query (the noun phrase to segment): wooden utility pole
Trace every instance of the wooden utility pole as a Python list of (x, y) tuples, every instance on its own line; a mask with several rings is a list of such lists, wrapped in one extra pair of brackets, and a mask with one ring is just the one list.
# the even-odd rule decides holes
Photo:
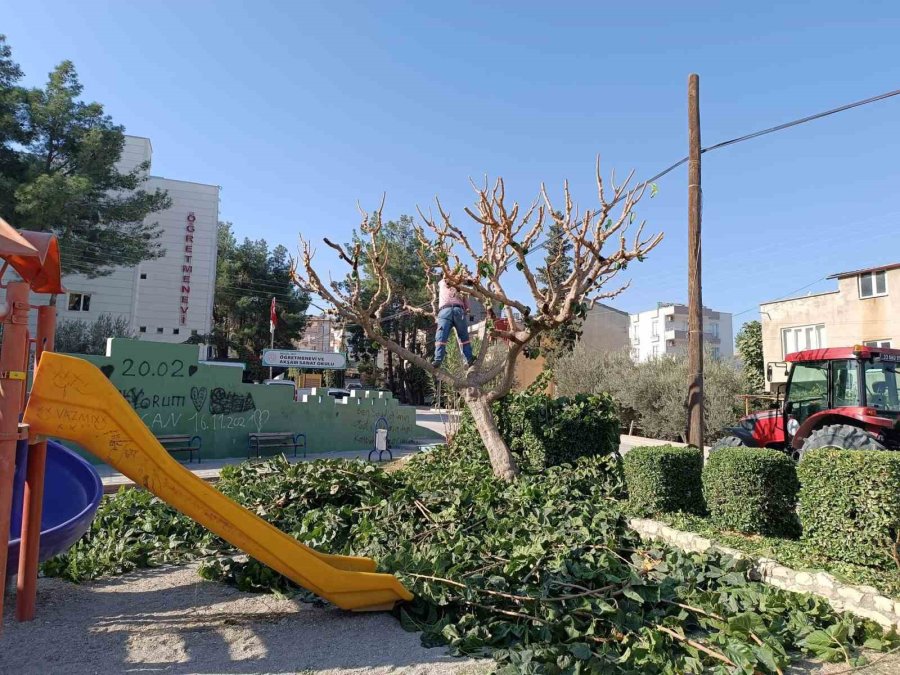
[(689, 156), (688, 171), (688, 288), (689, 342), (688, 437), (688, 444), (703, 449), (704, 416), (703, 373), (703, 316), (701, 262), (701, 224), (702, 202), (701, 175), (701, 145), (699, 99), (699, 76), (691, 73), (688, 84)]

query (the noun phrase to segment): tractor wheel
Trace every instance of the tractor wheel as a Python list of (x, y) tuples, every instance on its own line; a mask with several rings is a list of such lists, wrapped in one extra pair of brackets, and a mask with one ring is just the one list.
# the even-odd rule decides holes
[(872, 436), (862, 429), (854, 426), (844, 424), (828, 425), (813, 431), (805, 440), (801, 448), (793, 451), (793, 457), (800, 462), (808, 451), (821, 448), (832, 447), (853, 450), (885, 450), (884, 446), (877, 442)]
[(718, 439), (710, 448), (710, 453), (721, 449), (741, 447), (750, 447), (746, 441), (736, 436), (732, 435)]

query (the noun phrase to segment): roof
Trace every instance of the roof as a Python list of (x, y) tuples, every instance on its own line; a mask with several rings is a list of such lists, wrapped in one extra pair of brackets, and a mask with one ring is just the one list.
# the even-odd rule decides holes
[(596, 307), (602, 307), (613, 312), (615, 312), (625, 316), (629, 316), (629, 313), (627, 312), (611, 306), (604, 303), (597, 302), (593, 305)]
[(767, 301), (760, 303), (760, 307), (768, 305), (807, 299), (832, 294), (837, 294), (841, 291), (835, 290), (816, 293), (809, 293), (806, 295), (783, 298), (770, 301)]
[(851, 346), (847, 347), (826, 348), (800, 351), (789, 354), (785, 357), (785, 361), (793, 363), (800, 362), (834, 360), (855, 358), (858, 356), (862, 356), (866, 358), (873, 355), (888, 355), (900, 359), (900, 349), (893, 349), (870, 347)]
[(875, 272), (886, 271), (900, 268), (900, 262), (896, 262), (878, 267), (874, 267), (855, 270), (834, 274), (827, 277), (829, 279), (838, 279), (857, 275), (869, 272)]

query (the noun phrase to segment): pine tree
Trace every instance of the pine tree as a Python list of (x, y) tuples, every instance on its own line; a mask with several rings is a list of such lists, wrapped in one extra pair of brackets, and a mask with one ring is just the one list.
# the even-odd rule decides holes
[[(560, 286), (572, 272), (571, 242), (557, 222), (553, 222), (548, 229), (545, 249), (544, 266), (537, 268), (536, 276), (544, 291), (552, 285)], [(581, 320), (575, 320), (541, 336), (540, 349), (551, 365), (561, 356), (571, 351), (581, 335)]]
[(65, 60), (52, 71), (44, 88), (25, 89), (17, 84), (22, 75), (5, 40), (0, 35), (0, 216), (18, 228), (55, 233), (60, 239), (63, 271), (94, 277), (109, 274), (118, 265), (132, 266), (165, 254), (159, 243), (160, 231), (157, 223), (146, 220), (148, 216), (169, 207), (171, 202), (165, 190), (144, 190), (148, 165), (143, 165), (123, 174), (115, 168), (124, 147), (124, 127), (113, 123), (100, 103), (82, 101), (83, 86), (72, 63)]

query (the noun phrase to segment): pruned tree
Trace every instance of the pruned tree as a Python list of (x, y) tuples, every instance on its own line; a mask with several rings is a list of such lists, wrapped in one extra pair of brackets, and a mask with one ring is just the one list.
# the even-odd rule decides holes
[[(294, 263), (293, 276), (297, 284), (320, 295), (347, 321), (359, 324), (373, 341), (461, 392), (489, 454), (495, 475), (509, 481), (518, 474), (517, 464), (499, 431), (490, 404), (508, 394), (513, 384), (516, 360), (538, 336), (568, 324), (582, 315), (598, 300), (615, 297), (628, 287), (627, 283), (610, 290), (604, 290), (634, 259), (639, 261), (661, 241), (662, 233), (644, 238), (642, 221), (633, 237), (625, 238), (630, 225), (635, 221), (634, 208), (644, 194), (646, 184), (631, 187), (632, 172), (624, 182), (616, 185), (614, 173), (609, 188), (603, 181), (598, 158), (596, 173), (599, 207), (578, 213), (565, 182), (563, 209), (555, 209), (543, 184), (538, 198), (524, 211), (517, 202), (508, 206), (502, 177), (493, 185), (475, 186), (475, 206), (464, 210), (480, 231), (480, 249), (436, 200), (439, 217), (420, 213), (424, 226), (415, 226), (423, 268), (438, 268), (440, 274), (429, 278), (432, 302), (424, 306), (405, 304), (402, 311), (434, 320), (438, 312), (437, 284), (441, 275), (452, 285), (481, 302), (488, 310), (489, 317), (478, 336), (480, 346), (473, 365), (461, 373), (435, 368), (425, 358), (393, 340), (382, 326), (395, 297), (390, 278), (388, 249), (381, 236), (383, 205), (371, 216), (360, 208), (362, 239), (348, 247), (324, 240), (350, 268), (349, 281), (323, 280), (313, 267), (314, 247), (301, 237), (300, 259)], [(546, 285), (539, 282), (527, 256), (542, 245), (538, 240), (551, 222), (571, 246), (572, 270), (563, 278), (548, 277)], [(506, 289), (509, 272), (518, 270), (532, 296), (529, 302), (512, 297)], [(365, 285), (360, 274), (363, 257), (369, 262), (375, 285)], [(488, 349), (492, 340), (507, 345), (502, 351)], [(615, 244), (604, 254), (604, 246)]]

